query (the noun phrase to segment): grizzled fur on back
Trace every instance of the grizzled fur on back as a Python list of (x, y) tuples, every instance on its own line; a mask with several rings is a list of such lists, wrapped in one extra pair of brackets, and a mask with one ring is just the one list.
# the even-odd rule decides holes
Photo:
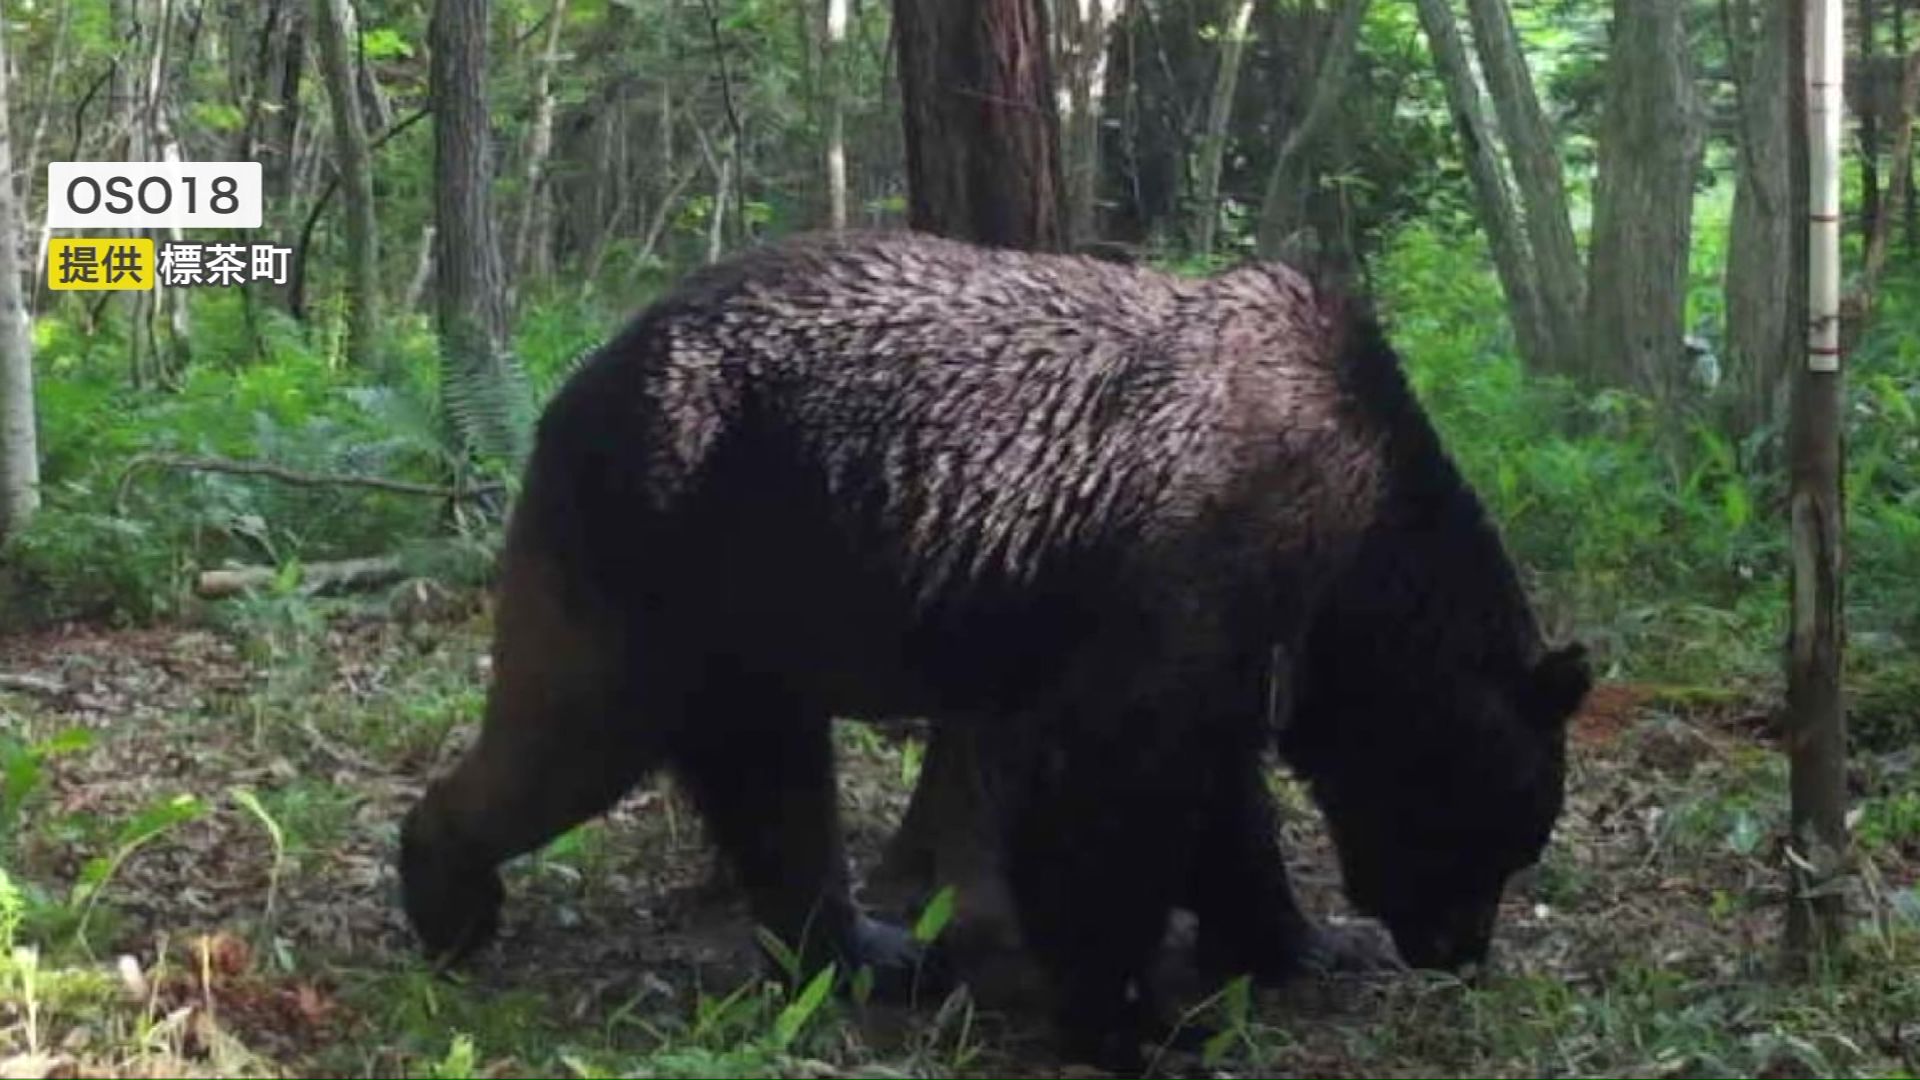
[[(849, 541), (880, 544), (909, 571), (916, 597), (924, 603), (975, 586), (1020, 584), (1106, 554), (1148, 558), (1156, 543), (1183, 544), (1205, 529), (1211, 543), (1245, 541), (1259, 551), (1217, 550), (1224, 561), (1245, 553), (1260, 567), (1306, 555), (1324, 535), (1353, 527), (1370, 515), (1378, 493), (1384, 440), (1412, 405), (1389, 353), (1351, 359), (1348, 313), (1286, 267), (1261, 265), (1199, 282), (1088, 259), (984, 250), (909, 233), (799, 241), (696, 273), (590, 361), (547, 412), (534, 469), (547, 485), (626, 494), (638, 516), (673, 515), (719, 472), (814, 488)], [(645, 554), (625, 546), (601, 553), (616, 564)], [(612, 433), (641, 445), (590, 446)], [(1250, 504), (1287, 521), (1249, 517)]]

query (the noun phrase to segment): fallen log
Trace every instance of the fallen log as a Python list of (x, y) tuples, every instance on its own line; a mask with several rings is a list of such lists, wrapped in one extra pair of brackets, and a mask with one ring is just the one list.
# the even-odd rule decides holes
[[(400, 559), (396, 554), (327, 562), (306, 563), (301, 566), (299, 592), (304, 595), (369, 589), (396, 582), (404, 576)], [(195, 593), (203, 599), (217, 599), (235, 596), (271, 585), (282, 573), (281, 568), (273, 566), (247, 566), (203, 571), (197, 579)]]

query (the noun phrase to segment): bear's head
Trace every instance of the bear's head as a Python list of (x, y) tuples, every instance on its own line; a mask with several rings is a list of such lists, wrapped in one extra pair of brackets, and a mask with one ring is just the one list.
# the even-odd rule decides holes
[(1347, 895), (1357, 909), (1385, 921), (1404, 960), (1419, 968), (1458, 969), (1486, 959), (1504, 886), (1512, 874), (1538, 861), (1562, 808), (1565, 776), (1565, 727), (1591, 684), (1583, 648), (1575, 645), (1541, 654), (1533, 662), (1503, 676), (1480, 671), (1456, 672), (1437, 685), (1424, 679), (1380, 678), (1367, 688), (1349, 685), (1337, 701), (1314, 701), (1311, 724), (1320, 734), (1302, 755), (1289, 754), (1309, 781), (1336, 842)]

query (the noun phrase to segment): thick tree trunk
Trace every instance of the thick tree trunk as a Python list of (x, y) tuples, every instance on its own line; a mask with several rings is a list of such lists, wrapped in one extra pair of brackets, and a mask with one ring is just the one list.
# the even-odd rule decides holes
[(1418, 12), (1455, 121), (1480, 223), (1486, 234), (1522, 358), (1533, 370), (1554, 370), (1555, 361), (1531, 258), (1501, 169), (1480, 94), (1448, 0), (1417, 0)]
[(1789, 959), (1806, 965), (1842, 941), (1848, 851), (1845, 718), (1840, 679), (1843, 665), (1844, 621), (1842, 569), (1844, 504), (1841, 439), (1844, 380), (1841, 372), (1839, 292), (1841, 91), (1843, 42), (1840, 0), (1795, 0), (1806, 9), (1804, 21), (1796, 18), (1804, 43), (1804, 88), (1805, 176), (1806, 245), (1807, 289), (1803, 294), (1809, 330), (1805, 363), (1795, 375), (1791, 437), (1791, 614), (1787, 668), (1792, 841), (1787, 869), (1792, 891), (1785, 944)]
[(1058, 123), (1050, 69), (1045, 6), (1038, 0), (894, 0), (909, 188), (909, 223), (915, 228), (996, 246), (1056, 249), (1063, 247)]
[(836, 231), (844, 230), (848, 223), (848, 199), (845, 125), (846, 63), (844, 53), (849, 13), (847, 0), (825, 0), (824, 31), (821, 39), (820, 62), (826, 94), (826, 130), (825, 163), (829, 227)]
[(1728, 429), (1740, 438), (1785, 418), (1798, 326), (1789, 319), (1794, 276), (1791, 254), (1799, 220), (1788, 212), (1791, 181), (1789, 108), (1793, 76), (1788, 67), (1787, 6), (1777, 0), (1764, 0), (1756, 5), (1740, 3), (1728, 28), (1739, 108), (1736, 183), (1725, 278)]
[(440, 341), (443, 395), (481, 387), (503, 387), (510, 378), (506, 350), (508, 322), (490, 189), (491, 178), (486, 76), (487, 0), (436, 0), (429, 28), (431, 97), (433, 104), (435, 160), (435, 265), (437, 325)]
[(1307, 202), (1313, 188), (1312, 151), (1326, 127), (1338, 113), (1369, 0), (1345, 0), (1323, 47), (1309, 102), (1298, 121), (1288, 133), (1269, 172), (1264, 191), (1257, 235), (1259, 253), (1266, 258), (1281, 258), (1291, 238), (1304, 221)]
[(555, 0), (549, 12), (545, 44), (535, 68), (531, 95), (534, 107), (524, 154), (523, 201), (514, 239), (512, 264), (516, 274), (516, 292), (524, 296), (527, 284), (545, 281), (550, 272), (552, 197), (546, 174), (552, 153), (556, 98), (552, 88), (552, 78), (559, 61), (561, 32), (565, 22), (567, 0)]
[(1684, 304), (1686, 295), (1693, 189), (1702, 147), (1688, 54), (1684, 7), (1667, 0), (1614, 0), (1610, 39), (1607, 94), (1599, 147), (1587, 318), (1588, 376), (1630, 384), (1662, 401), (1675, 400), (1683, 374)]
[(379, 371), (382, 346), (378, 230), (370, 147), (356, 81), (358, 35), (351, 0), (316, 0), (315, 19), (321, 62), (330, 105), (345, 220), (349, 270), (347, 352), (351, 364), (364, 371)]
[(1506, 0), (1469, 0), (1470, 18), (1483, 72), (1486, 76), (1524, 210), (1526, 233), (1552, 353), (1563, 370), (1578, 365), (1581, 324), (1586, 300), (1583, 268), (1572, 228), (1564, 176), (1553, 133), (1539, 98)]
[(1253, 7), (1253, 0), (1235, 0), (1228, 23), (1222, 28), (1219, 56), (1206, 122), (1201, 141), (1196, 183), (1195, 211), (1197, 216), (1195, 235), (1197, 252), (1204, 258), (1213, 254), (1220, 215), (1219, 188), (1225, 153), (1230, 137), (1230, 123)]
[[(24, 224), (14, 185), (8, 97), (10, 80), (0, 76), (0, 542), (29, 521), (39, 502), (39, 480), (30, 330), (22, 288), (22, 269), (19, 258)], [(0, 74), (9, 71), (4, 19), (0, 19)]]

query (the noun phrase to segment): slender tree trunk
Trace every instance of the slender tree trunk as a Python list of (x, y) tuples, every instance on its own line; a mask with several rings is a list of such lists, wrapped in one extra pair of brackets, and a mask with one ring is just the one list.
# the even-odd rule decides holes
[(1270, 170), (1263, 196), (1257, 236), (1259, 253), (1266, 258), (1280, 258), (1290, 239), (1304, 221), (1306, 207), (1313, 185), (1312, 152), (1329, 123), (1337, 115), (1370, 0), (1344, 0), (1323, 49), (1307, 106), (1284, 140)]
[(1481, 63), (1500, 124), (1524, 211), (1526, 232), (1551, 350), (1564, 370), (1578, 364), (1581, 323), (1586, 302), (1584, 272), (1573, 231), (1561, 162), (1552, 130), (1538, 95), (1506, 0), (1469, 0), (1470, 17)]
[(910, 226), (995, 246), (1052, 249), (1062, 248), (1059, 130), (1050, 68), (1045, 5), (1038, 0), (894, 0), (909, 191)]
[(1418, 12), (1454, 118), (1480, 223), (1486, 234), (1522, 359), (1535, 371), (1555, 370), (1555, 361), (1531, 259), (1497, 156), (1480, 94), (1448, 0), (1417, 0)]
[(1880, 137), (1879, 129), (1881, 96), (1879, 92), (1875, 45), (1876, 33), (1876, 8), (1874, 0), (1858, 0), (1858, 33), (1860, 45), (1859, 88), (1861, 105), (1858, 118), (1862, 191), (1860, 211), (1860, 232), (1863, 238), (1872, 235), (1882, 208), (1882, 192), (1879, 175)]
[(316, 0), (314, 15), (322, 67), (329, 98), (345, 219), (349, 269), (347, 353), (350, 362), (361, 371), (379, 371), (382, 346), (379, 248), (371, 153), (355, 76), (358, 36), (351, 0)]
[(1226, 148), (1230, 138), (1230, 123), (1253, 7), (1253, 0), (1235, 0), (1228, 23), (1223, 29), (1218, 63), (1206, 123), (1201, 142), (1196, 183), (1196, 247), (1202, 258), (1213, 254), (1219, 221), (1219, 188)]
[(848, 199), (845, 127), (846, 61), (843, 55), (847, 32), (848, 0), (825, 0), (824, 31), (821, 42), (820, 59), (826, 93), (826, 128), (825, 167), (827, 187), (829, 227), (836, 231), (844, 230), (848, 223)]
[(3, 75), (9, 71), (5, 20), (0, 18), (0, 543), (29, 521), (39, 502), (39, 480), (30, 330), (22, 289), (22, 269), (18, 258), (25, 225), (15, 196), (9, 117), (10, 80)]
[(1844, 385), (1840, 361), (1840, 150), (1843, 39), (1840, 0), (1796, 0), (1806, 18), (1793, 20), (1804, 37), (1804, 117), (1807, 230), (1807, 361), (1795, 375), (1791, 444), (1791, 620), (1787, 666), (1792, 839), (1788, 872), (1792, 891), (1785, 944), (1789, 958), (1804, 964), (1841, 943), (1845, 898), (1842, 888), (1848, 860), (1845, 714), (1840, 683), (1845, 635), (1842, 572), (1844, 505), (1841, 438)]
[(1122, 0), (1060, 0), (1056, 9), (1062, 14), (1061, 39), (1061, 65), (1068, 113), (1062, 119), (1063, 156), (1068, 208), (1068, 237), (1070, 245), (1080, 248), (1098, 239), (1098, 203), (1101, 166), (1101, 122), (1107, 82), (1110, 30)]
[[(1893, 121), (1895, 133), (1891, 150), (1892, 165), (1886, 190), (1890, 193), (1908, 190), (1912, 177), (1913, 125), (1916, 109), (1920, 104), (1920, 50), (1906, 58)], [(1876, 215), (1867, 241), (1864, 264), (1856, 290), (1862, 316), (1871, 307), (1887, 257), (1893, 217), (1883, 201), (1880, 213)]]
[[(1920, 200), (1916, 200), (1916, 186), (1910, 160), (1904, 181), (1899, 186), (1899, 194), (1902, 202), (1903, 230), (1903, 246), (1910, 255), (1920, 244)], [(1908, 55), (1906, 30), (1907, 0), (1894, 0), (1892, 10), (1892, 38), (1895, 55)]]
[[(179, 145), (171, 124), (168, 97), (171, 88), (168, 78), (174, 9), (172, 0), (157, 0), (152, 13), (155, 29), (155, 43), (142, 104), (142, 120), (147, 130), (147, 145), (160, 161), (175, 163), (181, 160)], [(161, 351), (155, 337), (156, 374), (163, 380), (172, 380), (185, 371), (190, 361), (192, 342), (189, 297), (185, 290), (167, 289), (141, 294), (151, 297), (156, 313), (164, 313), (167, 329), (165, 351)], [(165, 236), (155, 236), (156, 246), (164, 239), (179, 242), (183, 231), (176, 226), (164, 230)]]
[[(436, 0), (429, 27), (430, 75), (435, 151), (435, 260), (437, 325), (442, 359), (442, 395), (483, 392), (506, 386), (512, 376), (507, 354), (508, 321), (491, 194), (491, 169), (486, 77), (488, 0)], [(495, 449), (474, 446), (470, 431), (464, 451), (475, 453)]]
[(402, 298), (400, 309), (402, 313), (411, 313), (417, 310), (426, 294), (432, 276), (436, 229), (431, 223), (423, 226), (421, 240), (414, 269)]
[(1741, 438), (1785, 418), (1793, 354), (1798, 350), (1798, 326), (1789, 320), (1794, 276), (1791, 254), (1799, 220), (1790, 214), (1791, 72), (1788, 65), (1788, 8), (1782, 0), (1764, 0), (1754, 5), (1743, 1), (1733, 6), (1728, 34), (1738, 107), (1736, 182), (1725, 278), (1726, 338), (1729, 431)]
[(1599, 146), (1588, 304), (1588, 376), (1630, 384), (1666, 403), (1675, 400), (1685, 370), (1682, 352), (1693, 190), (1702, 144), (1695, 118), (1695, 96), (1688, 56), (1684, 6), (1665, 0), (1614, 0), (1608, 66), (1608, 88)]
[(513, 263), (520, 286), (516, 291), (524, 295), (526, 283), (544, 282), (550, 271), (552, 197), (546, 174), (552, 151), (556, 98), (552, 89), (552, 78), (559, 61), (561, 33), (565, 21), (567, 0), (555, 0), (550, 10), (545, 46), (535, 67), (532, 94), (534, 109), (527, 140), (523, 174), (523, 201), (514, 240)]

